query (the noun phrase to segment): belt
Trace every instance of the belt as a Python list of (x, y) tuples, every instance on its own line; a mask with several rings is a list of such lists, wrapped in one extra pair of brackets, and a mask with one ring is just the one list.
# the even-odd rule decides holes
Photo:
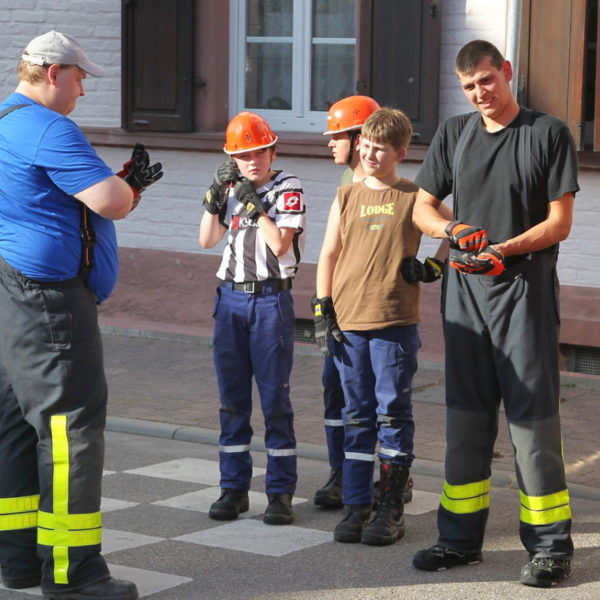
[(232, 290), (241, 291), (250, 294), (258, 294), (266, 292), (266, 293), (290, 289), (292, 288), (292, 281), (290, 277), (285, 279), (269, 279), (261, 281), (240, 282), (236, 282), (219, 280), (219, 285), (224, 288)]

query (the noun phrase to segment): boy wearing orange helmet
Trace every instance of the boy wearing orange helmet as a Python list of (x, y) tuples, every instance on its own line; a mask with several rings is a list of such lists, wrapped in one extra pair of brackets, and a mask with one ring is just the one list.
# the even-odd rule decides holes
[(205, 210), (200, 225), (199, 243), (204, 248), (212, 248), (227, 234), (227, 242), (217, 274), (219, 282), (215, 307), (214, 360), (220, 394), (220, 425), (219, 455), (221, 478), (221, 497), (210, 506), (209, 517), (218, 520), (231, 520), (249, 509), (248, 492), (252, 475), (252, 461), (249, 450), (253, 431), (250, 424), (253, 376), (259, 391), (265, 426), (265, 443), (268, 458), (265, 482), (268, 504), (263, 519), (266, 524), (290, 524), (293, 520), (291, 503), (297, 481), (295, 436), (293, 426), (293, 412), (289, 396), (289, 378), (292, 366), (294, 315), (291, 287), (303, 250), (305, 226), (305, 211), (301, 184), (294, 175), (272, 169), (277, 138), (265, 119), (254, 113), (242, 112), (235, 116), (228, 125), (224, 150), (232, 158), (217, 169), (204, 201)]

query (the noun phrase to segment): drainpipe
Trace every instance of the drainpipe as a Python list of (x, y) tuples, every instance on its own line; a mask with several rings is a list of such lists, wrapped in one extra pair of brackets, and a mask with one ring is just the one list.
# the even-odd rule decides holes
[(511, 82), (511, 86), (513, 93), (519, 102), (521, 102), (523, 91), (519, 76), (519, 59), (522, 3), (521, 0), (507, 0), (507, 20), (506, 43), (506, 59), (510, 61), (513, 69), (513, 77)]

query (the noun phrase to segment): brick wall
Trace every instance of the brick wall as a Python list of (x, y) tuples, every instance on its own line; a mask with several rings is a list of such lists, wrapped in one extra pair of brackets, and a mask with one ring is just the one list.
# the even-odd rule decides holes
[(88, 77), (85, 83), (86, 97), (81, 99), (71, 116), (79, 125), (113, 127), (120, 126), (121, 88), (120, 84), (121, 64), (121, 2), (117, 0), (15, 0), (0, 0), (0, 45), (2, 52), (0, 59), (0, 98), (4, 97), (14, 90), (17, 83), (16, 70), (22, 51), (31, 39), (52, 29), (71, 35), (79, 41), (91, 59), (107, 69), (107, 76), (100, 78)]

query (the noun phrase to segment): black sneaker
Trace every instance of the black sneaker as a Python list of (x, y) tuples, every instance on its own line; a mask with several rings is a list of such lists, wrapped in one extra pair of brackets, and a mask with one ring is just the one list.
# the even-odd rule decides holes
[(4, 586), (9, 589), (24, 589), (39, 586), (41, 582), (41, 574), (42, 573), (39, 572), (29, 575), (11, 577), (7, 576), (2, 576), (2, 582)]
[(534, 557), (521, 569), (520, 583), (529, 586), (545, 588), (555, 586), (569, 576), (571, 571), (570, 566), (570, 560), (566, 559), (558, 559), (550, 557)]
[(482, 554), (480, 551), (472, 552), (461, 552), (448, 548), (436, 545), (428, 549), (417, 552), (413, 559), (413, 566), (419, 570), (432, 571), (440, 571), (461, 565), (472, 565), (479, 564), (482, 560)]
[(236, 519), (240, 513), (249, 511), (249, 500), (247, 491), (228, 489), (223, 489), (220, 498), (212, 504), (209, 510), (209, 516), (211, 519), (225, 521)]
[(263, 518), (263, 523), (270, 525), (287, 525), (293, 523), (292, 502), (292, 495), (287, 493), (276, 493), (274, 494), (269, 494), (268, 499), (269, 503), (265, 511)]

